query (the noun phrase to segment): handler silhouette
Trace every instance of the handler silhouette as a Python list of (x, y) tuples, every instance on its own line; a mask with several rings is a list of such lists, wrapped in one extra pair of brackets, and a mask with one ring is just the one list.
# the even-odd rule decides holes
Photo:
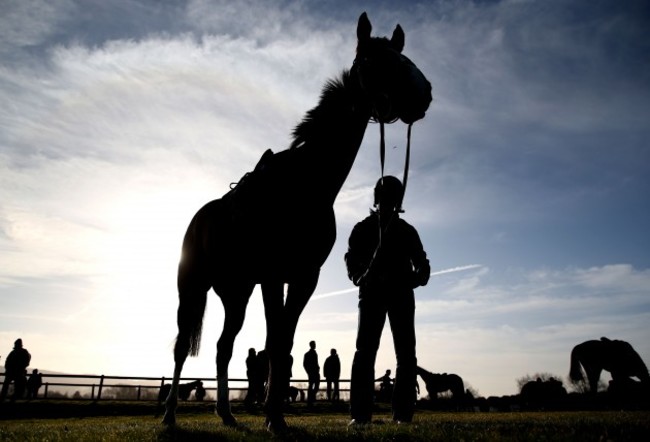
[(356, 348), (352, 366), (350, 398), (351, 425), (371, 423), (372, 415), (376, 356), (387, 315), (391, 327), (397, 363), (394, 388), (391, 403), (393, 420), (397, 422), (411, 422), (414, 412), (416, 385), (416, 342), (414, 322), (415, 301), (413, 288), (427, 284), (430, 274), (429, 262), (416, 229), (399, 216), (404, 189), (400, 181), (392, 176), (385, 176), (376, 183), (374, 194), (375, 210), (371, 211), (370, 215), (355, 226), (349, 238), (349, 247), (345, 257), (349, 277), (359, 288), (359, 312)]
[(341, 366), (340, 365), (340, 360), (336, 349), (332, 348), (330, 352), (330, 356), (326, 358), (323, 369), (323, 373), (326, 380), (326, 385), (327, 399), (333, 402), (340, 400), (340, 391), (339, 387)]
[(23, 346), (22, 339), (18, 338), (14, 343), (14, 347), (5, 360), (5, 376), (0, 395), (0, 402), (6, 398), (10, 384), (14, 382), (14, 391), (11, 400), (20, 399), (24, 394), (27, 379), (26, 374), (26, 370), (31, 360), (31, 355)]
[(303, 366), (308, 376), (308, 406), (313, 406), (316, 400), (316, 396), (318, 392), (320, 383), (320, 367), (318, 361), (318, 356), (316, 350), (316, 345), (315, 341), (310, 341), (309, 345), (310, 347), (309, 351), (304, 354), (303, 361)]

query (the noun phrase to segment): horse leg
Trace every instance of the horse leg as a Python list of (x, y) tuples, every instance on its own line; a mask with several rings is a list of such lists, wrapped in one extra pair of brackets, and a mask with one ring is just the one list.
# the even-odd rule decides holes
[(235, 339), (242, 327), (245, 318), (246, 308), (254, 287), (255, 283), (251, 283), (238, 290), (220, 290), (219, 294), (222, 300), (224, 311), (224, 324), (222, 333), (217, 343), (216, 365), (217, 369), (217, 389), (216, 412), (221, 418), (224, 424), (228, 426), (235, 426), (237, 422), (231, 411), (229, 399), (228, 371), (229, 363), (232, 357), (234, 343)]
[(299, 280), (290, 282), (288, 286), (286, 301), (284, 308), (284, 316), (286, 331), (286, 336), (289, 354), (293, 347), (294, 340), (298, 322), (301, 314), (315, 290), (319, 279), (320, 269), (316, 269)]
[(591, 367), (584, 366), (586, 370), (588, 380), (590, 387), (590, 391), (594, 396), (598, 390), (598, 384), (602, 370), (601, 368), (591, 366)]
[(267, 348), (269, 352), (270, 362), (269, 386), (265, 406), (267, 413), (267, 425), (270, 430), (275, 432), (284, 430), (287, 426), (282, 413), (282, 405), (283, 399), (289, 385), (289, 361), (298, 321), (300, 316), (316, 287), (319, 275), (319, 269), (316, 269), (299, 280), (290, 281), (287, 291), (286, 302), (284, 302), (283, 283), (271, 283), (263, 284), (262, 288), (267, 326)]
[(266, 424), (268, 429), (273, 432), (281, 432), (287, 429), (283, 414), (283, 397), (289, 382), (288, 369), (288, 353), (285, 349), (283, 307), (284, 299), (283, 282), (266, 282), (262, 284), (262, 290), (267, 332), (265, 348), (269, 359), (269, 371), (264, 408), (266, 416)]

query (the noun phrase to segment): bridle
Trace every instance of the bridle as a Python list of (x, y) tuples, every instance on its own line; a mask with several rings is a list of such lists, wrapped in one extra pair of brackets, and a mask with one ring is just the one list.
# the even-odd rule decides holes
[[(380, 124), (380, 153), (381, 177), (383, 180), (385, 167), (385, 132), (384, 123), (392, 124), (399, 119), (399, 115), (391, 116), (393, 110), (392, 105), (392, 101), (387, 93), (370, 90), (369, 85), (365, 84), (362, 74), (363, 67), (368, 61), (367, 57), (360, 60), (358, 56), (353, 63), (353, 67), (357, 72), (361, 88), (370, 99), (371, 115), (371, 120)], [(412, 123), (409, 123), (407, 130), (407, 140), (402, 184), (404, 189), (402, 199), (405, 193), (408, 181), (410, 158), (411, 135)], [(378, 102), (381, 97), (387, 108), (381, 113), (378, 107)], [(398, 54), (402, 63), (411, 62), (401, 54)], [(401, 202), (398, 207), (401, 207)]]

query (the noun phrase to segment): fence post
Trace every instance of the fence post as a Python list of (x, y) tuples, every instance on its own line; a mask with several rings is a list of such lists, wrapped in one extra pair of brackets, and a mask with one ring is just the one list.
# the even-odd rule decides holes
[(141, 397), (141, 387), (142, 386), (138, 385), (137, 396), (137, 400), (140, 401)]
[(96, 401), (102, 400), (101, 399), (101, 397), (103, 385), (104, 379), (104, 375), (101, 375), (100, 377), (100, 381), (99, 385), (97, 398)]
[(49, 384), (50, 383), (45, 383), (45, 388), (43, 398), (46, 399), (47, 399)]
[(95, 389), (96, 385), (94, 384), (92, 384), (91, 395), (91, 400), (94, 400), (95, 398)]
[(165, 378), (164, 375), (161, 379), (160, 387), (158, 393), (157, 398), (159, 406), (163, 400), (164, 401), (167, 398), (161, 398), (160, 395), (165, 382)]

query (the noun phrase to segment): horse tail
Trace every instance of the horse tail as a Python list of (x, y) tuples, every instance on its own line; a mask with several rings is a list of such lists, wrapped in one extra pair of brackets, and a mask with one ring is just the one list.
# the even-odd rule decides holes
[[(201, 340), (203, 321), (207, 298), (207, 289), (190, 289), (182, 288), (179, 282), (179, 304), (177, 316), (178, 327), (179, 329), (175, 347), (175, 356), (197, 356), (199, 352)], [(179, 281), (180, 279), (180, 274), (183, 270), (179, 270)]]
[(569, 375), (572, 380), (578, 382), (584, 379), (581, 367), (581, 361), (580, 363), (581, 354), (580, 356), (581, 351), (581, 347), (582, 346), (578, 345), (573, 348), (571, 352), (570, 367), (570, 371)]
[(207, 299), (207, 293), (211, 285), (205, 269), (206, 261), (204, 254), (201, 235), (201, 231), (206, 223), (206, 214), (209, 210), (210, 202), (195, 215), (189, 226), (183, 242), (182, 257), (179, 264), (177, 281), (179, 297), (179, 305), (177, 314), (178, 334), (174, 351), (176, 360), (182, 360), (189, 355), (197, 356), (200, 348), (202, 328)]

